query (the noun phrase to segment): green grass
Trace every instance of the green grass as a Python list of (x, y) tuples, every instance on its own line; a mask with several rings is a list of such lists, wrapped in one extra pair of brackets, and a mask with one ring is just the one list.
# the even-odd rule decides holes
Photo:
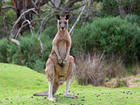
[(136, 80), (134, 81), (136, 82), (140, 82), (140, 79)]
[(94, 87), (90, 85), (86, 86), (77, 85), (77, 83), (73, 83), (70, 87), (70, 93), (76, 95), (80, 98), (76, 99), (67, 98), (63, 96), (65, 88), (65, 84), (61, 86), (57, 92), (54, 96), (58, 101), (56, 103), (48, 101), (47, 97), (43, 96), (32, 96), (34, 93), (48, 90), (48, 86), (46, 76), (43, 74), (38, 73), (26, 67), (19, 66), (10, 64), (4, 64), (0, 63), (0, 105), (48, 105), (59, 105), (68, 105), (72, 104), (77, 105), (83, 105), (81, 104), (88, 105), (140, 105), (140, 87), (130, 88), (123, 87), (121, 88), (112, 88), (98, 87)]

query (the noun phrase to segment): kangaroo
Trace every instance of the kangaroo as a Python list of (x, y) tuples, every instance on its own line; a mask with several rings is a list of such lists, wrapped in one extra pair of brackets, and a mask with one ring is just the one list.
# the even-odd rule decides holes
[(54, 39), (53, 38), (53, 43), (52, 50), (46, 63), (46, 67), (45, 72), (48, 80), (49, 90), (47, 91), (42, 92), (38, 93), (35, 93), (34, 96), (48, 96), (48, 99), (51, 101), (55, 102), (57, 101), (53, 96), (56, 92), (60, 85), (62, 85), (66, 80), (66, 87), (64, 96), (66, 97), (77, 98), (79, 98), (75, 95), (71, 94), (69, 94), (69, 90), (70, 80), (72, 76), (73, 72), (75, 68), (74, 58), (70, 55), (71, 42), (71, 38), (68, 32), (68, 21), (70, 17), (70, 14), (64, 15), (66, 16), (61, 16), (57, 14), (55, 16), (57, 19), (57, 25), (58, 31)]

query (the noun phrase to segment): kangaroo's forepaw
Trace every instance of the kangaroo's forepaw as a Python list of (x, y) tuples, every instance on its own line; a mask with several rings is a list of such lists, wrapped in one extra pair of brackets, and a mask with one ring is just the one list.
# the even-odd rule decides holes
[(62, 61), (61, 59), (58, 59), (58, 64), (62, 67), (64, 67), (66, 64), (66, 60)]
[(62, 59), (58, 59), (58, 64), (61, 64), (62, 63)]
[(71, 94), (66, 94), (63, 96), (67, 97), (72, 98), (78, 98), (78, 96)]
[(57, 99), (53, 98), (49, 98), (47, 99), (53, 102), (57, 102)]
[(61, 63), (61, 67), (64, 67), (65, 65), (65, 63)]
[(63, 63), (65, 65), (67, 61), (68, 60), (64, 60)]
[(61, 67), (62, 63), (62, 59), (58, 59), (58, 63)]

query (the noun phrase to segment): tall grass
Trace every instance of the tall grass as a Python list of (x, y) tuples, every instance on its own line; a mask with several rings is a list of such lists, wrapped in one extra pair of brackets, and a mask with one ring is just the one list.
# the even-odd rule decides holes
[(107, 60), (106, 61), (105, 56), (103, 53), (102, 55), (94, 53), (92, 57), (90, 54), (85, 55), (84, 53), (80, 53), (76, 58), (76, 63), (75, 78), (77, 79), (79, 84), (85, 85), (92, 84), (94, 86), (99, 86), (104, 84), (106, 77), (111, 78), (116, 77), (120, 78), (126, 75), (126, 71), (124, 66), (122, 62), (119, 60), (114, 60), (113, 62), (113, 59)]

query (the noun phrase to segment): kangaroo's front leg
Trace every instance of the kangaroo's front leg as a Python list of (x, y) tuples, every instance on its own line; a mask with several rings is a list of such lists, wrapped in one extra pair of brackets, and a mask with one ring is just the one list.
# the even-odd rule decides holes
[(60, 56), (58, 51), (58, 47), (56, 43), (54, 42), (53, 41), (53, 46), (58, 59), (58, 64), (61, 65), (62, 64), (62, 60)]
[(64, 59), (62, 64), (65, 66), (66, 62), (67, 62), (70, 51), (71, 46), (69, 44), (66, 48), (66, 55), (65, 59)]

